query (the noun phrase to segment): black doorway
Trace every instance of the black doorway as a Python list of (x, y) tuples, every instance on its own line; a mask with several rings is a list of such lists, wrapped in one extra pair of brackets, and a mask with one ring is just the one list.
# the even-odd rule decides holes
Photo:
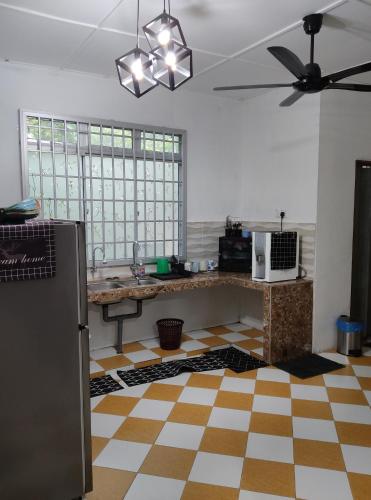
[(355, 187), (354, 216), (353, 245), (352, 268), (351, 305), (351, 317), (355, 320), (359, 320), (364, 322), (364, 335), (363, 342), (369, 344), (371, 341), (371, 161), (362, 161), (358, 160), (356, 164)]

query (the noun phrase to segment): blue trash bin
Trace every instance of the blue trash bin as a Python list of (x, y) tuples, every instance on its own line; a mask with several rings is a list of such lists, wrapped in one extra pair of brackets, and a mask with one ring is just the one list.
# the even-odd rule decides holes
[(342, 354), (349, 356), (362, 356), (362, 338), (363, 326), (362, 322), (352, 321), (347, 315), (343, 315), (338, 318), (336, 323), (338, 335), (337, 338), (337, 351)]

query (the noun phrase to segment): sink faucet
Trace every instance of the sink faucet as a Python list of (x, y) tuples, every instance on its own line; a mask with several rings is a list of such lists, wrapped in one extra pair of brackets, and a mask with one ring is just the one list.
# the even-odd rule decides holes
[(143, 263), (138, 260), (138, 254), (140, 249), (140, 245), (137, 241), (133, 241), (133, 262), (130, 266), (131, 271), (133, 276), (138, 280), (143, 273), (142, 270), (142, 264)]
[(101, 247), (96, 247), (93, 249), (92, 260), (92, 264), (91, 269), (90, 267), (92, 273), (95, 273), (97, 269), (96, 262), (96, 251), (99, 250), (101, 251), (103, 258), (102, 262), (104, 263), (102, 264), (106, 264), (105, 253), (103, 248)]

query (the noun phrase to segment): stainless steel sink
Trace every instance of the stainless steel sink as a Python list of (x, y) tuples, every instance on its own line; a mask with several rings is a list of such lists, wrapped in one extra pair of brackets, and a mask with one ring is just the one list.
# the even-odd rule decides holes
[(116, 289), (123, 288), (123, 284), (120, 282), (114, 282), (110, 281), (110, 282), (91, 283), (87, 285), (88, 291), (94, 292), (98, 292), (103, 291)]
[(137, 285), (141, 286), (142, 285), (149, 285), (156, 284), (159, 282), (155, 279), (151, 278), (143, 278), (138, 280)]
[(130, 279), (120, 281), (119, 283), (123, 286), (128, 287), (147, 286), (156, 284), (160, 283), (158, 282), (160, 281), (153, 278), (140, 278), (139, 280), (131, 278), (128, 278)]

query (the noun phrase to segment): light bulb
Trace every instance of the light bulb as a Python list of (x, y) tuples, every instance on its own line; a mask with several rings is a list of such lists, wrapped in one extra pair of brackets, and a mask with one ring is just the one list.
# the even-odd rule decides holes
[(165, 58), (165, 63), (169, 66), (170, 66), (173, 71), (177, 70), (176, 69), (176, 65), (177, 59), (175, 53), (172, 51), (168, 51)]
[(161, 44), (159, 45), (165, 46), (169, 43), (170, 39), (170, 30), (166, 28), (163, 28), (159, 33), (157, 37), (158, 41)]
[(141, 81), (144, 77), (142, 62), (140, 58), (136, 58), (131, 65), (131, 70), (136, 80)]

